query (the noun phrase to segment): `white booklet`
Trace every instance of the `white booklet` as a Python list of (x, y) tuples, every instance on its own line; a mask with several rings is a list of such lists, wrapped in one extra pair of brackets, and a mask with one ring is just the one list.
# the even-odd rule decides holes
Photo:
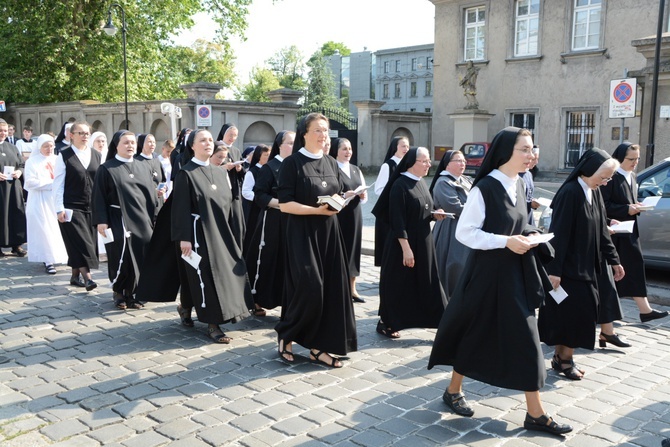
[(534, 200), (540, 204), (541, 206), (548, 207), (551, 205), (552, 201), (552, 200), (547, 198), (541, 197), (537, 198), (533, 198), (533, 200)]
[(547, 233), (545, 234), (534, 234), (527, 236), (528, 242), (533, 245), (547, 242), (554, 238), (554, 234), (552, 233)]
[(658, 203), (658, 202), (661, 198), (661, 196), (652, 196), (654, 197), (649, 197), (645, 198), (641, 204), (637, 206), (637, 210), (638, 209), (642, 211), (653, 210)]
[(101, 234), (101, 239), (103, 243), (104, 244), (108, 244), (114, 242), (114, 239), (113, 234), (111, 228), (107, 228), (105, 231), (105, 235), (103, 237)]
[(632, 233), (635, 221), (634, 220), (630, 220), (628, 221), (624, 221), (617, 224), (611, 225), (609, 228), (616, 233)]
[(558, 304), (560, 304), (568, 295), (564, 289), (559, 284), (559, 287), (549, 292), (551, 296), (556, 302)]
[(73, 213), (73, 210), (71, 209), (64, 209), (65, 221), (67, 222), (71, 222)]
[(13, 179), (13, 177), (12, 176), (15, 170), (16, 169), (12, 166), (4, 166), (3, 170), (3, 174), (7, 177), (7, 181), (12, 181)]
[(182, 254), (181, 257), (190, 265), (194, 268), (197, 269), (201, 259), (201, 256), (196, 253), (197, 252), (191, 251), (190, 255), (188, 256)]
[(444, 211), (434, 210), (430, 212), (434, 215), (442, 215), (452, 219), (455, 218), (455, 214), (453, 213), (448, 213)]

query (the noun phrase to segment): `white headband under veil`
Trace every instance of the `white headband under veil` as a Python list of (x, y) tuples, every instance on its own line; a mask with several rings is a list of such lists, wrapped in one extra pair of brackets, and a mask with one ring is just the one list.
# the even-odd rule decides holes
[[(96, 139), (101, 136), (104, 136), (107, 141), (107, 139), (106, 135), (104, 132), (96, 131), (91, 136), (88, 141), (88, 145), (89, 149), (94, 149), (93, 145)], [(101, 159), (103, 163), (106, 159), (108, 148), (108, 144), (105, 144), (105, 145), (101, 153), (102, 157)]]
[(51, 135), (47, 134), (43, 134), (38, 137), (37, 142), (33, 146), (31, 154), (31, 157), (36, 154), (42, 155), (40, 151), (45, 142), (51, 141), (55, 146), (55, 140)]

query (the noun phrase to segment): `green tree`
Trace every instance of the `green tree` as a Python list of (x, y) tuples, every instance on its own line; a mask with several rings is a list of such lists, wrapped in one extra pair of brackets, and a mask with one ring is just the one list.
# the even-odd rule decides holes
[[(119, 8), (113, 8), (113, 20), (119, 32), (112, 38), (100, 30), (106, 20), (110, 0), (47, 0), (36, 2), (21, 0), (5, 0), (0, 7), (3, 17), (0, 23), (0, 52), (3, 62), (0, 90), (9, 102), (38, 103), (81, 100), (122, 101), (124, 96), (121, 14)], [(129, 0), (123, 3), (127, 25), (127, 55), (129, 100), (148, 100), (185, 95), (178, 88), (178, 84), (205, 79), (228, 86), (234, 80), (233, 73), (225, 66), (231, 66), (234, 59), (228, 41), (229, 35), (244, 35), (249, 0)], [(205, 11), (219, 26), (211, 32), (216, 45), (197, 43), (191, 48), (175, 45), (172, 37), (195, 24), (192, 18), (196, 13)]]
[(274, 73), (280, 84), (284, 88), (302, 91), (306, 88), (305, 74), (306, 68), (303, 56), (297, 46), (292, 46), (283, 48), (272, 57), (265, 62)]
[(306, 91), (305, 107), (339, 108), (339, 100), (334, 93), (335, 85), (332, 72), (325, 60), (323, 53), (317, 50), (312, 56), (306, 64), (310, 69), (307, 92)]
[(250, 82), (244, 86), (242, 88), (236, 95), (239, 99), (256, 102), (270, 102), (269, 98), (266, 94), (267, 92), (281, 88), (281, 86), (274, 73), (274, 72), (266, 68), (254, 67), (250, 75)]
[(332, 56), (338, 51), (341, 56), (345, 57), (351, 55), (351, 51), (344, 43), (338, 42), (328, 41), (322, 45), (321, 50), (324, 56)]

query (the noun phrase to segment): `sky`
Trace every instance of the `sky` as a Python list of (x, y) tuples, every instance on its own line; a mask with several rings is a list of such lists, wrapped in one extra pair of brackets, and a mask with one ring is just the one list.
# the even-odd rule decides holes
[[(250, 70), (256, 65), (263, 66), (265, 62), (283, 48), (296, 44), (306, 60), (327, 41), (343, 42), (353, 52), (363, 51), (365, 47), (370, 51), (434, 43), (434, 5), (428, 0), (338, 0), (334, 1), (302, 0), (253, 0), (247, 19), (246, 41), (231, 40), (237, 61), (235, 70), (241, 83), (248, 83)], [(182, 35), (178, 42), (185, 44), (198, 38), (208, 38), (211, 27), (201, 25), (196, 29)]]

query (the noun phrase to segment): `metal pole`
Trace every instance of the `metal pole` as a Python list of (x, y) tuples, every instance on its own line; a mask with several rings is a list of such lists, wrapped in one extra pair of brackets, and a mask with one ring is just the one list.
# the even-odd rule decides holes
[[(623, 144), (624, 139), (625, 119), (626, 118), (621, 118), (620, 131), (619, 144)], [(628, 75), (628, 70), (626, 67), (623, 72), (623, 78), (626, 79)], [(635, 92), (632, 93), (635, 94)]]
[(113, 4), (121, 10), (122, 16), (122, 30), (123, 52), (124, 78), (124, 86), (125, 100), (124, 104), (125, 108), (125, 116), (126, 130), (129, 130), (128, 102), (128, 96), (127, 73), (127, 63), (126, 40), (126, 36), (127, 28), (126, 23), (125, 12), (123, 8), (120, 4)]
[(665, 0), (659, 0), (659, 10), (656, 39), (653, 76), (652, 84), (650, 116), (649, 126), (648, 143), (646, 149), (646, 166), (651, 166), (654, 162), (654, 154), (655, 146), (654, 142), (655, 136), (657, 97), (659, 71), (661, 42), (663, 30), (663, 24)]

